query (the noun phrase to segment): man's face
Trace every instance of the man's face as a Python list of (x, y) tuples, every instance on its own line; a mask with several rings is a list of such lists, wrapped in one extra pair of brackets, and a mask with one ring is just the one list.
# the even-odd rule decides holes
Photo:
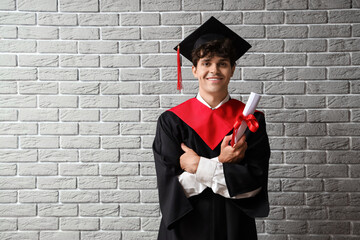
[(231, 66), (230, 61), (228, 58), (217, 57), (216, 55), (212, 57), (206, 57), (199, 59), (196, 68), (194, 65), (192, 68), (193, 74), (199, 81), (199, 90), (201, 94), (206, 95), (218, 96), (219, 94), (222, 95), (228, 92), (228, 86), (230, 79), (233, 75), (236, 66)]

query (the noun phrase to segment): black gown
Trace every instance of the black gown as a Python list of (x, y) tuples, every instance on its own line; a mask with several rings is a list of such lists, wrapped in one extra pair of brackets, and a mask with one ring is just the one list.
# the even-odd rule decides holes
[[(158, 240), (253, 240), (257, 239), (254, 217), (266, 217), (269, 212), (267, 189), (268, 170), (270, 151), (268, 137), (266, 131), (264, 115), (260, 112), (253, 113), (259, 124), (259, 129), (254, 133), (247, 129), (245, 133), (248, 146), (243, 160), (238, 163), (224, 163), (223, 168), (226, 182), (230, 197), (239, 194), (249, 192), (261, 187), (261, 191), (253, 197), (241, 199), (230, 199), (214, 193), (209, 187), (198, 195), (187, 198), (177, 177), (184, 172), (180, 166), (179, 158), (184, 153), (179, 144), (184, 143), (199, 155), (208, 158), (213, 158), (219, 156), (221, 142), (212, 150), (195, 131), (172, 111), (166, 111), (159, 117), (153, 147), (157, 177), (160, 207), (162, 216), (159, 232)], [(200, 113), (188, 113), (196, 115)], [(228, 134), (232, 133), (231, 129)]]

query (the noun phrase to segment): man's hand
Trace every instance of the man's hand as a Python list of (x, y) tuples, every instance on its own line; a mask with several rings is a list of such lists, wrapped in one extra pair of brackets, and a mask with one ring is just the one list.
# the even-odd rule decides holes
[(244, 134), (237, 143), (233, 146), (231, 146), (228, 144), (232, 137), (232, 135), (229, 135), (224, 138), (222, 143), (221, 146), (221, 150), (220, 154), (218, 158), (219, 162), (226, 163), (234, 163), (240, 161), (244, 158), (247, 147), (246, 137)]
[(188, 147), (183, 143), (182, 142), (181, 147), (182, 149), (185, 153), (180, 156), (180, 164), (181, 168), (185, 171), (193, 174), (196, 173), (200, 158), (192, 149)]

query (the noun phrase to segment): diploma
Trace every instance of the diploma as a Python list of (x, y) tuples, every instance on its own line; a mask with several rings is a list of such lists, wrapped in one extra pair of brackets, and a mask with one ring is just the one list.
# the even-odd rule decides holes
[[(257, 93), (251, 92), (251, 93), (244, 109), (242, 115), (239, 119), (234, 125), (234, 129), (231, 144), (233, 146), (237, 143), (244, 133), (249, 124), (248, 122), (252, 120), (257, 122), (256, 119), (255, 120), (253, 116), (251, 116), (254, 112), (260, 100), (261, 96)], [(254, 129), (249, 128), (252, 132)], [(258, 124), (255, 130), (256, 131), (258, 127)], [(249, 118), (253, 117), (252, 119)]]

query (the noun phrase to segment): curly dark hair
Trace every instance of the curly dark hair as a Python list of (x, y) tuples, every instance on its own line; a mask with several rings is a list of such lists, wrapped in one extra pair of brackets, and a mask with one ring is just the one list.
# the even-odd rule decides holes
[(235, 65), (236, 59), (236, 52), (233, 46), (233, 44), (231, 40), (227, 38), (222, 39), (210, 41), (193, 50), (192, 53), (192, 62), (194, 66), (197, 66), (198, 61), (202, 58), (205, 57), (210, 57), (216, 56), (224, 58), (228, 58), (232, 67)]

